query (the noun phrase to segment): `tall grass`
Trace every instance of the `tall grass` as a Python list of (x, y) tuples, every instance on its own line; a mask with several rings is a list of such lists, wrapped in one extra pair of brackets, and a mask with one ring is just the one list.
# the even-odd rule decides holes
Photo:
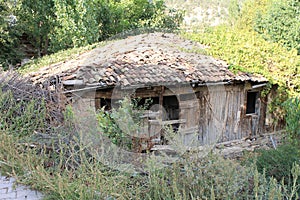
[(145, 174), (130, 174), (111, 169), (91, 157), (86, 153), (87, 148), (77, 140), (72, 143), (67, 145), (60, 141), (60, 151), (53, 152), (45, 147), (35, 148), (30, 148), (18, 144), (13, 135), (8, 135), (2, 132), (0, 135), (0, 149), (1, 171), (17, 177), (18, 182), (29, 185), (33, 188), (43, 191), (46, 195), (46, 199), (159, 199), (284, 199), (298, 199), (299, 187), (296, 180), (299, 179), (300, 171), (299, 165), (294, 165), (292, 172), (294, 178), (293, 184), (290, 189), (283, 183), (277, 182), (274, 178), (267, 179), (265, 175), (258, 172), (254, 166), (248, 167), (243, 167), (233, 160), (227, 160), (215, 155), (210, 155), (200, 160), (194, 158), (190, 156), (181, 159), (167, 166), (160, 166), (156, 163), (155, 159), (150, 157), (147, 161)]

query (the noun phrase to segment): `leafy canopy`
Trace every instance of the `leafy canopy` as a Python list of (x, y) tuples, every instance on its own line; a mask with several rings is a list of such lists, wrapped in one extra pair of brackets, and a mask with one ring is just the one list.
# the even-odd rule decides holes
[[(111, 1), (105, 0), (47, 0), (43, 1), (27, 0), (0, 2), (0, 11), (1, 15), (0, 22), (0, 29), (1, 35), (0, 40), (1, 44), (0, 51), (0, 66), (7, 69), (9, 65), (16, 66), (23, 57), (32, 57), (36, 58), (62, 50), (77, 47), (81, 47), (105, 40), (118, 33), (139, 28), (165, 28), (170, 30), (174, 30), (178, 28), (183, 18), (183, 12), (172, 9), (168, 9), (162, 0), (156, 0), (152, 1), (144, 0), (115, 0)], [(14, 24), (9, 20), (12, 16), (15, 20)], [(19, 48), (20, 54), (16, 53)], [(25, 54), (22, 57), (21, 53)]]

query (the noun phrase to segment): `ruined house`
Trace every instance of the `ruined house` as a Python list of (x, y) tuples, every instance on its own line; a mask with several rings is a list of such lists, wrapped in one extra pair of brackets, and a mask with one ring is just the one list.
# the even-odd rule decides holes
[(261, 94), (267, 82), (266, 78), (256, 75), (238, 72), (234, 73), (229, 70), (226, 63), (205, 54), (205, 49), (209, 47), (183, 39), (174, 34), (160, 33), (150, 33), (108, 42), (92, 50), (77, 56), (73, 59), (43, 67), (38, 71), (30, 74), (31, 80), (37, 84), (53, 87), (49, 83), (62, 83), (65, 91), (73, 98), (74, 103), (86, 109), (91, 108), (98, 109), (104, 106), (108, 109), (112, 108), (112, 103), (123, 98), (125, 93), (133, 97), (139, 97), (143, 101), (148, 98), (152, 99), (152, 109), (145, 118), (148, 124), (143, 135), (155, 136), (156, 141), (160, 142), (163, 133), (159, 128), (169, 124), (182, 138), (186, 145), (207, 144), (214, 142), (222, 142), (254, 136), (265, 133), (267, 126), (266, 110), (268, 102), (266, 97)]

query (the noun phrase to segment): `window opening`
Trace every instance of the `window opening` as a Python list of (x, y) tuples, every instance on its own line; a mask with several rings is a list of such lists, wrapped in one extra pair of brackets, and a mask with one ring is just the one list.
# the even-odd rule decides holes
[(96, 98), (95, 101), (95, 106), (96, 110), (101, 109), (102, 107), (106, 107), (103, 109), (106, 111), (110, 111), (111, 109), (111, 99), (107, 98)]
[(246, 110), (246, 114), (255, 114), (257, 110), (256, 109), (256, 104), (258, 99), (259, 93), (257, 92), (247, 92), (247, 101)]

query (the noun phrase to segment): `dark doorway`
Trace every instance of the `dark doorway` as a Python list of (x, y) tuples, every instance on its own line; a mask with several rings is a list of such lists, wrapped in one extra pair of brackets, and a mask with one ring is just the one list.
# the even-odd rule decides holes
[[(179, 120), (179, 112), (180, 114), (179, 103), (177, 98), (178, 97), (174, 95), (172, 96), (164, 96), (163, 99), (163, 106), (166, 112), (166, 119), (164, 120)], [(178, 123), (173, 123), (175, 124), (171, 124), (173, 131), (176, 132), (178, 131), (179, 127), (180, 124)]]
[(179, 103), (177, 98), (174, 94), (174, 96), (165, 96), (163, 99), (163, 107), (165, 108), (167, 115), (167, 119), (170, 120), (178, 120), (179, 118)]
[(259, 94), (258, 92), (247, 92), (247, 101), (246, 110), (246, 114), (255, 114), (256, 112), (256, 104)]

